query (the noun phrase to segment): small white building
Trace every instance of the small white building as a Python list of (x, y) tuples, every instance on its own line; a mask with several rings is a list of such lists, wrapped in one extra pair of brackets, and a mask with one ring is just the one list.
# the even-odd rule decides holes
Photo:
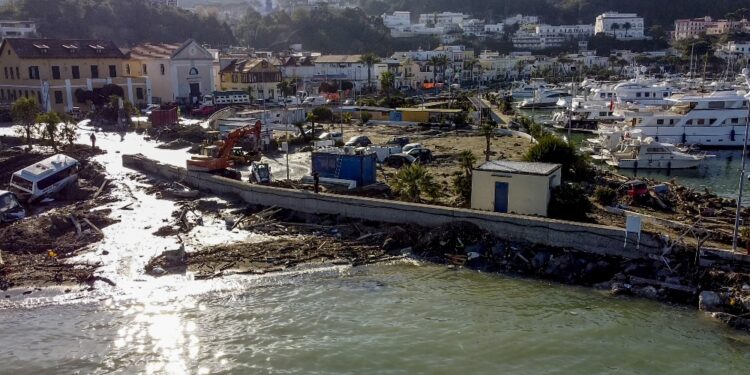
[(493, 24), (485, 24), (484, 27), (484, 32), (488, 34), (498, 34), (503, 33), (504, 29), (504, 24), (502, 23), (497, 23)]
[(607, 12), (597, 16), (595, 24), (595, 34), (605, 34), (614, 37), (619, 40), (637, 40), (644, 39), (644, 22), (643, 18), (634, 13)]
[(469, 17), (463, 13), (447, 12), (442, 12), (440, 13), (430, 13), (420, 14), (419, 19), (419, 23), (423, 24), (446, 27), (452, 25), (460, 25), (462, 21)]
[(733, 55), (750, 56), (750, 42), (743, 42), (731, 41), (726, 44), (722, 46), (720, 52), (722, 52), (722, 55)]
[(383, 21), (384, 26), (390, 29), (395, 28), (400, 28), (407, 27), (411, 25), (411, 12), (407, 11), (394, 11), (393, 14), (383, 14), (381, 17)]
[(561, 184), (561, 165), (557, 164), (513, 161), (503, 160), (487, 161), (477, 168), (473, 170), (472, 185), (471, 208), (481, 210), (505, 213), (546, 216), (549, 202), (551, 198), (551, 190)]
[(0, 22), (0, 39), (11, 38), (29, 38), (36, 37), (37, 32), (37, 28), (35, 23), (31, 21), (18, 21), (4, 20)]

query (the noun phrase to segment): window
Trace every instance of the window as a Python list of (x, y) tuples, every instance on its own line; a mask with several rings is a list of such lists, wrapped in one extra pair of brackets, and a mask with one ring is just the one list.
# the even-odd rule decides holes
[(714, 118), (710, 118), (712, 119), (709, 119), (709, 124), (712, 125), (718, 120)]
[(31, 66), (27, 69), (29, 69), (29, 79), (39, 79), (39, 67), (37, 66)]
[(641, 92), (637, 92), (636, 95), (636, 97), (640, 98), (641, 96), (642, 98), (642, 94)]
[(99, 74), (98, 67), (97, 65), (91, 65), (91, 78), (99, 78)]
[(80, 73), (79, 66), (72, 66), (71, 71), (72, 69), (72, 78), (75, 79), (80, 79)]
[(644, 95), (646, 98), (650, 97), (650, 93), (649, 92), (645, 92)]
[(13, 68), (10, 68), (10, 79), (15, 79), (14, 72)]
[(687, 121), (686, 120), (686, 125), (691, 125), (693, 124), (693, 120), (691, 119)]
[(670, 119), (669, 121), (669, 125), (674, 125), (675, 121), (674, 119)]
[(15, 74), (17, 78), (18, 76), (18, 79), (21, 79), (20, 71), (19, 67), (15, 67)]
[(738, 124), (739, 122), (739, 118), (732, 118), (731, 121), (732, 124)]
[(9, 78), (8, 67), (4, 67), (5, 80), (6, 79), (8, 79)]
[(670, 94), (668, 92), (663, 92), (663, 97), (666, 97)]
[(61, 78), (60, 73), (60, 67), (58, 66), (52, 66), (52, 79), (58, 80)]
[(62, 91), (56, 91), (54, 92), (55, 102), (57, 104), (62, 104), (63, 102), (63, 95)]
[(148, 74), (147, 65), (145, 64), (142, 65), (143, 74), (146, 75)]
[(117, 77), (117, 72), (116, 65), (109, 65), (109, 77), (113, 78)]
[(663, 119), (659, 119), (656, 121), (657, 125), (662, 125), (664, 124), (664, 120)]
[(705, 119), (698, 119), (697, 122), (698, 125), (704, 125), (705, 123)]
[(165, 75), (165, 66), (164, 64), (160, 64), (160, 71), (161, 75)]
[(129, 63), (128, 65), (127, 63), (125, 67), (126, 75), (131, 75), (131, 71)]
[(143, 98), (143, 89), (139, 87), (140, 88), (136, 88), (136, 98), (140, 100), (144, 99)]
[(721, 109), (725, 108), (725, 102), (721, 101), (710, 101), (712, 102), (708, 102), (708, 108), (711, 109)]
[(66, 169), (61, 170), (37, 182), (37, 189), (42, 190), (48, 188), (56, 183), (61, 181), (76, 172), (76, 167), (71, 167)]

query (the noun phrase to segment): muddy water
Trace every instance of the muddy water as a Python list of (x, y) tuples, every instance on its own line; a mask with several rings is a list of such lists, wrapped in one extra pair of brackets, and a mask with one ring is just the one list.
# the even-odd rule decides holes
[(314, 273), (261, 278), (238, 278), (221, 281), (217, 289), (197, 291), (190, 285), (175, 285), (154, 296), (141, 296), (127, 299), (109, 298), (99, 302), (3, 310), (0, 322), (0, 373), (17, 374), (100, 373), (115, 372), (169, 374), (199, 373), (316, 373), (325, 374), (378, 373), (457, 373), (480, 374), (508, 373), (621, 374), (745, 374), (750, 372), (750, 338), (727, 330), (693, 310), (670, 307), (647, 301), (613, 298), (594, 291), (463, 271), (453, 271), (433, 265), (397, 264), (351, 269), (329, 269)]
[[(75, 290), (66, 294), (56, 290), (35, 291), (29, 297), (12, 290), (0, 303), (0, 374), (121, 373), (185, 374), (190, 373), (588, 373), (742, 374), (750, 372), (750, 337), (724, 328), (696, 311), (639, 300), (615, 298), (596, 291), (464, 271), (451, 271), (439, 266), (405, 263), (357, 268), (323, 267), (264, 277), (235, 275), (208, 281), (195, 281), (189, 276), (169, 276), (155, 279), (143, 274), (143, 265), (153, 254), (179, 246), (175, 239), (162, 239), (149, 235), (169, 218), (175, 204), (143, 194), (121, 165), (120, 154), (138, 152), (182, 165), (185, 151), (159, 150), (130, 133), (122, 142), (118, 135), (99, 135), (98, 144), (111, 152), (98, 158), (113, 176), (121, 201), (109, 205), (120, 222), (105, 229), (105, 240), (79, 259), (103, 262), (100, 274), (118, 283), (114, 288), (100, 283), (95, 291)], [(207, 219), (204, 226), (184, 238), (187, 251), (209, 244), (242, 240), (258, 242), (267, 238), (261, 235), (227, 231), (221, 219)], [(134, 210), (118, 209), (131, 202)]]

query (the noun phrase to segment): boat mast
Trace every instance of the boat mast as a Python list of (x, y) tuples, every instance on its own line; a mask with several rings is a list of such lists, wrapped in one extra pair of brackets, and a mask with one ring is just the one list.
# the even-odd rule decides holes
[[(748, 141), (748, 131), (750, 128), (750, 101), (745, 97), (743, 101), (748, 107), (748, 111), (746, 119), (742, 157), (739, 184), (739, 189), (736, 210), (735, 220), (733, 233), (732, 248), (733, 252), (736, 252), (738, 239), (738, 235), (740, 220), (740, 216), (742, 205), (742, 199), (744, 186), (746, 158)], [(747, 68), (743, 68), (742, 73), (746, 81), (746, 83), (750, 88), (750, 79), (748, 79), (748, 75), (750, 72)]]

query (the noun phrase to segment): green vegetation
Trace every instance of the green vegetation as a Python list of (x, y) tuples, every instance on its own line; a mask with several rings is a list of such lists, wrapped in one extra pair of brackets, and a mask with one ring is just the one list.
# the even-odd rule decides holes
[(462, 168), (462, 171), (456, 172), (452, 180), (454, 192), (460, 197), (464, 204), (468, 203), (471, 199), (473, 167), (476, 162), (476, 158), (472, 152), (466, 149), (459, 154), (459, 162)]
[(495, 133), (496, 127), (497, 129), (497, 124), (494, 120), (490, 120), (481, 124), (479, 130), (479, 134), (485, 137), (486, 144), (485, 151), (485, 161), (489, 161), (491, 154), (491, 140)]
[(97, 39), (112, 40), (124, 46), (153, 41), (180, 43), (190, 38), (216, 46), (234, 44), (235, 39), (229, 26), (218, 21), (215, 16), (201, 16), (180, 8), (151, 6), (144, 0), (17, 0), (7, 4), (0, 10), (0, 14), (3, 18), (31, 20), (37, 23), (39, 32), (47, 37), (66, 38)]
[(600, 186), (595, 189), (594, 193), (594, 197), (596, 201), (603, 205), (607, 206), (612, 204), (616, 200), (617, 196), (617, 192), (613, 189), (609, 187), (604, 186)]
[(16, 101), (13, 105), (11, 112), (14, 123), (21, 125), (28, 144), (31, 145), (31, 138), (37, 130), (38, 127), (36, 119), (40, 112), (40, 109), (35, 100), (23, 97)]
[(362, 53), (371, 52), (379, 56), (387, 55), (397, 50), (424, 48), (433, 48), (439, 44), (435, 38), (392, 38), (389, 31), (382, 23), (380, 18), (366, 14), (363, 10), (356, 8), (339, 10), (324, 8), (311, 10), (297, 9), (293, 13), (277, 12), (264, 16), (250, 8), (244, 17), (240, 20), (235, 29), (235, 34), (240, 43), (255, 48), (278, 50), (287, 49), (291, 44), (300, 43), (307, 49), (320, 51), (324, 53), (338, 54)]
[(415, 163), (410, 165), (402, 167), (395, 176), (390, 185), (394, 193), (398, 194), (402, 199), (413, 202), (420, 202), (423, 194), (432, 199), (439, 197), (439, 187), (433, 176), (428, 172), (426, 168), (418, 163)]
[(47, 139), (56, 153), (58, 150), (58, 141), (60, 134), (58, 129), (58, 125), (61, 121), (60, 117), (57, 113), (53, 112), (48, 112), (37, 115), (36, 122), (42, 125), (41, 130), (42, 139)]
[(583, 156), (578, 153), (574, 147), (556, 136), (547, 134), (537, 138), (537, 143), (532, 146), (524, 157), (525, 161), (537, 162), (556, 163), (562, 165), (562, 174), (563, 180), (581, 181), (589, 177), (591, 173), (591, 169), (588, 162)]
[(591, 212), (593, 206), (589, 200), (584, 190), (579, 184), (565, 183), (553, 190), (551, 199), (548, 208), (548, 213), (549, 217), (558, 219), (576, 221), (589, 221), (587, 213)]

